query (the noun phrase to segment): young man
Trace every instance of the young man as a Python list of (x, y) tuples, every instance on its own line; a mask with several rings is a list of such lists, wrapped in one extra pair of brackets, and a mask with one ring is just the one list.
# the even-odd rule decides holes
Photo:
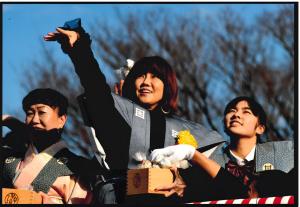
[(68, 102), (67, 98), (55, 90), (47, 88), (48, 89), (36, 89), (30, 92), (23, 100), (23, 108), (26, 114), (25, 125), (22, 126), (21, 122), (9, 116), (2, 116), (2, 124), (14, 130), (23, 130), (22, 133), (18, 133), (20, 142), (21, 143), (27, 142), (25, 151), (16, 149), (14, 144), (1, 146), (2, 155), (1, 170), (2, 174), (1, 179), (3, 182), (3, 187), (32, 190), (40, 193), (43, 199), (43, 203), (52, 204), (89, 204), (92, 200), (92, 194), (89, 182), (87, 179), (88, 175), (83, 172), (90, 162), (84, 158), (76, 155), (69, 151), (61, 138), (62, 131), (67, 119), (67, 112)]
[(254, 99), (247, 97), (237, 97), (230, 102), (225, 108), (224, 113), (224, 128), (226, 133), (230, 138), (230, 144), (225, 144), (217, 148), (208, 158), (189, 145), (177, 145), (153, 151), (152, 156), (152, 161), (162, 163), (166, 162), (166, 159), (176, 161), (185, 159), (191, 160), (195, 167), (185, 171), (180, 171), (181, 175), (183, 179), (177, 176), (176, 181), (170, 186), (162, 186), (160, 189), (170, 190), (170, 194), (175, 193), (182, 195), (184, 194), (187, 200), (210, 200), (255, 197), (262, 197), (286, 195), (292, 194), (296, 192), (296, 185), (292, 184), (295, 175), (294, 164), (294, 149), (292, 141), (270, 142), (259, 144), (259, 139), (266, 129), (266, 115), (262, 107)]

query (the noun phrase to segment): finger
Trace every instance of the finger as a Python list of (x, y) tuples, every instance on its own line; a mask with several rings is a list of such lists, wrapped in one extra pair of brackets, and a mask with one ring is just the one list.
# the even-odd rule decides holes
[(173, 183), (171, 185), (159, 186), (154, 189), (156, 191), (166, 190), (170, 190), (175, 187)]
[(179, 178), (179, 174), (177, 166), (175, 166), (174, 164), (168, 169), (170, 169), (172, 174), (173, 174), (173, 179), (175, 180)]
[(183, 192), (177, 192), (177, 194), (179, 197), (183, 197)]
[(63, 34), (55, 33), (49, 33), (46, 35), (44, 35), (44, 40), (49, 41), (54, 41), (61, 37), (62, 35)]
[(178, 168), (174, 166), (171, 166), (170, 169), (173, 173), (177, 175), (178, 173)]
[(48, 32), (47, 35), (44, 36), (47, 36), (52, 37), (61, 35), (61, 33), (57, 32)]
[(114, 88), (114, 93), (118, 95), (119, 93), (118, 87), (118, 83), (115, 83)]
[(56, 27), (56, 31), (58, 31), (58, 32), (63, 34), (68, 35), (70, 31), (69, 30), (65, 30), (63, 29), (58, 27), (57, 29)]
[(123, 87), (124, 81), (122, 78), (120, 81), (120, 88), (122, 88)]
[(120, 80), (120, 84), (119, 89), (120, 94), (122, 97), (122, 90), (124, 82), (124, 80)]
[(57, 39), (58, 38), (54, 38), (44, 37), (44, 40), (47, 41), (56, 41)]
[(50, 32), (46, 34), (50, 36), (55, 36), (61, 34), (58, 32)]
[(177, 193), (173, 190), (172, 190), (169, 192), (165, 193), (165, 197), (168, 197), (174, 194), (175, 193)]

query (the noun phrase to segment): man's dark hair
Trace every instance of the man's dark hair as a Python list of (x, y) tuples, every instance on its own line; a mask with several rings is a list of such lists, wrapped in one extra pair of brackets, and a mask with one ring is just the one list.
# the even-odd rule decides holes
[(50, 106), (51, 108), (55, 108), (58, 107), (58, 115), (61, 116), (67, 114), (68, 103), (68, 99), (63, 95), (59, 92), (53, 89), (47, 88), (41, 88), (30, 91), (26, 96), (25, 96), (22, 102), (23, 108), (25, 112), (29, 109), (31, 105), (36, 104), (44, 104)]

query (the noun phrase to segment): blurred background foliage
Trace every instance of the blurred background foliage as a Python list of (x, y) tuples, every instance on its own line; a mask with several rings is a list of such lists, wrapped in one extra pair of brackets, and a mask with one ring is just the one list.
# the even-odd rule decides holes
[[(184, 16), (169, 15), (167, 10), (154, 10), (143, 13), (130, 13), (125, 15), (116, 10), (120, 26), (112, 26), (103, 21), (97, 21), (87, 26), (83, 21), (83, 27), (91, 34), (94, 53), (103, 69), (115, 70), (123, 66), (128, 58), (135, 60), (145, 56), (158, 55), (166, 59), (172, 66), (176, 72), (180, 88), (179, 97), (179, 109), (178, 114), (189, 120), (195, 121), (209, 128), (215, 129), (224, 135), (222, 118), (225, 105), (233, 98), (241, 95), (252, 96), (260, 102), (267, 113), (268, 121), (268, 130), (263, 139), (268, 140), (281, 140), (294, 139), (295, 120), (294, 97), (294, 71), (295, 51), (294, 34), (296, 26), (294, 20), (294, 10), (292, 6), (283, 5), (275, 12), (265, 12), (258, 14), (254, 21), (246, 21), (242, 14), (225, 7), (216, 15), (204, 15), (200, 13)], [(43, 52), (43, 58), (38, 60), (34, 59), (26, 66), (31, 68), (30, 73), (26, 70), (27, 79), (21, 83), (25, 90), (31, 90), (38, 87), (50, 87), (59, 90), (69, 98), (70, 102), (69, 117), (65, 132), (65, 136), (71, 148), (79, 154), (89, 157), (91, 152), (87, 136), (92, 136), (83, 123), (76, 98), (83, 90), (75, 73), (71, 62), (57, 62), (52, 53), (47, 48), (47, 43), (42, 42)], [(114, 81), (108, 82), (113, 87)]]

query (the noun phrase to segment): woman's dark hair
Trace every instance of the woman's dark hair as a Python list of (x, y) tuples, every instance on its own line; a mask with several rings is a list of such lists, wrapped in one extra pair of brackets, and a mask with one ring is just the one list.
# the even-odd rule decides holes
[(143, 74), (150, 72), (154, 74), (161, 79), (164, 84), (164, 91), (163, 98), (159, 105), (163, 108), (164, 111), (168, 111), (173, 112), (177, 110), (177, 106), (178, 88), (175, 71), (174, 72), (172, 68), (167, 61), (162, 58), (158, 56), (153, 56), (149, 57), (144, 57), (136, 62), (126, 78), (122, 90), (122, 95), (127, 98), (137, 103), (139, 102), (136, 95), (135, 82), (136, 79)]
[[(241, 97), (237, 97), (230, 101), (226, 106), (224, 112), (224, 118), (228, 112), (232, 109), (235, 108), (238, 103), (242, 101), (246, 101), (248, 104), (250, 109), (255, 116), (258, 117), (258, 122), (265, 127), (265, 131), (267, 122), (266, 114), (262, 106), (253, 98), (245, 96), (239, 96)], [(227, 134), (229, 133), (226, 128), (224, 125), (225, 131)], [(223, 120), (225, 121), (225, 119)], [(225, 122), (223, 123), (225, 124)]]
[(58, 107), (58, 115), (61, 116), (67, 114), (68, 103), (68, 99), (63, 95), (57, 91), (53, 89), (47, 88), (41, 88), (33, 90), (26, 95), (22, 101), (23, 109), (26, 112), (28, 110), (31, 105), (38, 104), (44, 104), (49, 106), (52, 108)]

